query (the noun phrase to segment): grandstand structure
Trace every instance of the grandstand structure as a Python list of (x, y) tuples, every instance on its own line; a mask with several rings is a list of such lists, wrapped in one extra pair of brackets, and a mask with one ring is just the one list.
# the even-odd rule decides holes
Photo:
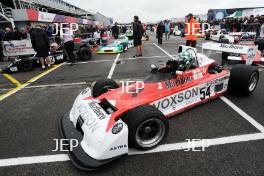
[(67, 22), (75, 22), (81, 24), (94, 24), (111, 25), (111, 19), (97, 12), (92, 12), (78, 7), (66, 2), (62, 0), (11, 0), (7, 1), (0, 1), (0, 24), (7, 25), (12, 25), (12, 27), (17, 26), (23, 25), (27, 22), (38, 23)]

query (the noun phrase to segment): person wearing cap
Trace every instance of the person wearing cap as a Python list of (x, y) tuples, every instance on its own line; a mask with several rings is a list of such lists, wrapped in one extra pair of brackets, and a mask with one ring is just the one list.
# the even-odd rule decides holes
[(49, 39), (47, 33), (42, 30), (40, 25), (37, 25), (35, 29), (34, 31), (33, 29), (31, 36), (31, 40), (32, 46), (36, 52), (36, 57), (38, 57), (42, 66), (42, 69), (45, 69), (45, 62), (47, 65), (49, 69), (51, 66), (49, 58), (48, 59), (49, 54), (49, 50), (50, 48), (49, 43)]
[(187, 21), (185, 30), (186, 46), (196, 47), (197, 39), (197, 35), (199, 31), (200, 25), (196, 20), (192, 14), (188, 14), (186, 18), (187, 18)]

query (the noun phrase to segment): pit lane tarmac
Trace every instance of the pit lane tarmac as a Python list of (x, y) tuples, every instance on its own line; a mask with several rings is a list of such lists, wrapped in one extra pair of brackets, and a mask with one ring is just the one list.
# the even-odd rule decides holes
[[(151, 151), (145, 152), (130, 150), (130, 156), (114, 163), (100, 171), (89, 173), (78, 170), (68, 161), (67, 153), (61, 152), (51, 152), (55, 147), (54, 139), (60, 138), (58, 130), (58, 121), (61, 116), (70, 109), (75, 98), (83, 88), (89, 86), (95, 81), (101, 78), (110, 77), (119, 82), (123, 80), (140, 80), (149, 72), (151, 63), (160, 63), (170, 59), (170, 55), (175, 55), (179, 45), (184, 43), (183, 39), (175, 37), (158, 47), (155, 45), (154, 34), (144, 47), (144, 58), (133, 59), (136, 50), (132, 49), (119, 55), (96, 55), (93, 60), (72, 66), (65, 64), (32, 82), (17, 92), (11, 95), (0, 102), (1, 125), (0, 132), (2, 141), (0, 145), (0, 175), (129, 175), (256, 175), (264, 175), (264, 158), (262, 154), (264, 143), (263, 138), (264, 112), (263, 107), (264, 97), (263, 93), (264, 79), (264, 73), (260, 71), (260, 83), (252, 96), (243, 98), (227, 94), (223, 97), (207, 103), (170, 118), (170, 131), (162, 145)], [(188, 145), (186, 139), (208, 139), (211, 145), (203, 151), (184, 151)], [(23, 76), (19, 74), (13, 76), (22, 84), (33, 78)], [(220, 53), (213, 53), (212, 57), (219, 61)], [(200, 140), (193, 144), (200, 149), (202, 145)]]

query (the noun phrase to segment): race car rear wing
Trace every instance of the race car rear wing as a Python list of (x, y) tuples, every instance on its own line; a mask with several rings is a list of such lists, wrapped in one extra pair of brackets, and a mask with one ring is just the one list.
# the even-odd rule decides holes
[(244, 55), (247, 55), (247, 64), (250, 65), (251, 65), (256, 55), (258, 46), (246, 46), (242, 45), (228, 44), (222, 43), (206, 42), (208, 43), (203, 43), (202, 48), (202, 49), (209, 50), (219, 51), (221, 52), (232, 53)]
[(254, 49), (257, 49), (257, 46), (253, 46), (237, 45), (233, 44), (219, 43), (211, 42), (207, 42), (202, 44), (202, 49), (211, 50), (219, 51), (223, 52), (239, 54), (248, 54), (249, 48), (250, 50)]
[(246, 33), (250, 35), (251, 36), (256, 36), (256, 32), (230, 32), (229, 35), (232, 36), (243, 36), (241, 35)]

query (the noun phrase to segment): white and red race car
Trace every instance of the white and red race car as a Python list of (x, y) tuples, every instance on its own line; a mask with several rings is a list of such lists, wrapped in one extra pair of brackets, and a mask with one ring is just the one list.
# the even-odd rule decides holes
[(263, 58), (260, 50), (258, 50), (258, 46), (255, 45), (253, 40), (240, 40), (235, 44), (219, 43), (211, 42), (203, 43), (202, 46), (203, 49), (219, 51), (222, 52), (222, 61), (226, 63), (228, 61), (238, 61), (244, 64), (251, 65), (253, 64), (254, 65), (260, 64), (264, 62), (264, 58)]
[(92, 170), (97, 169), (119, 158), (128, 154), (129, 147), (141, 150), (148, 150), (154, 148), (162, 142), (169, 130), (169, 124), (167, 118), (192, 107), (203, 103), (220, 96), (228, 90), (235, 93), (245, 96), (249, 95), (256, 89), (259, 78), (259, 72), (255, 67), (246, 65), (236, 65), (231, 71), (216, 64), (215, 61), (202, 54), (197, 53), (196, 49), (184, 46), (180, 46), (179, 53), (174, 59), (167, 61), (165, 66), (159, 67), (152, 65), (152, 71), (144, 80), (140, 85), (141, 89), (137, 91), (133, 85), (129, 85), (129, 92), (123, 91), (125, 87), (120, 87), (117, 83), (110, 79), (106, 79), (100, 80), (80, 93), (76, 99), (70, 111), (65, 114), (61, 120), (60, 126), (63, 138), (69, 140), (74, 139), (78, 140), (79, 145), (69, 152), (69, 156), (76, 167), (85, 170)]

